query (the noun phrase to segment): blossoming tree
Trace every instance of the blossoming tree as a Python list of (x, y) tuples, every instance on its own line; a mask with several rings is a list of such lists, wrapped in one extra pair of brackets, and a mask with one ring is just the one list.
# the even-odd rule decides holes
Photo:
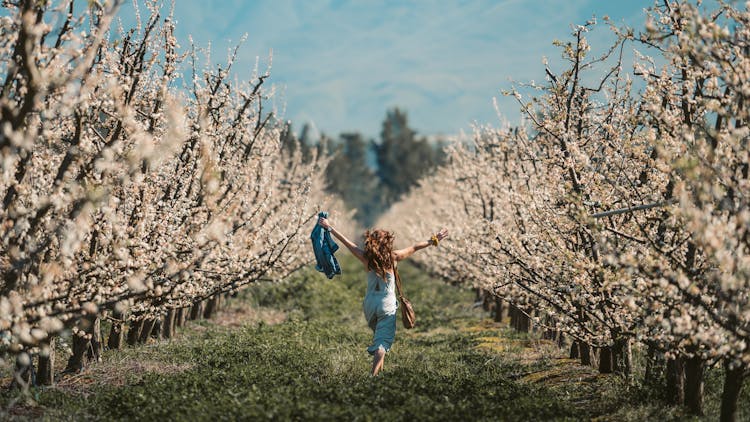
[[(660, 1), (649, 11), (649, 20), (643, 33), (611, 27), (618, 40), (600, 56), (592, 55), (586, 37), (594, 22), (573, 28), (573, 41), (559, 42), (565, 67), (556, 72), (547, 64), (545, 84), (522, 86), (533, 94), (524, 97), (520, 88), (507, 93), (517, 97), (526, 121), (518, 130), (477, 129), (471, 144), (457, 145), (450, 152), (447, 166), (431, 176), (384, 217), (380, 225), (398, 224), (399, 233), (412, 227), (432, 229), (449, 220), (453, 225), (451, 245), (444, 251), (433, 250), (418, 257), (424, 267), (453, 281), (470, 283), (495, 294), (551, 332), (564, 333), (573, 340), (572, 354), (604, 371), (631, 372), (630, 348), (633, 343), (648, 350), (647, 378), (656, 378), (666, 361), (666, 388), (671, 399), (701, 413), (704, 366), (722, 361), (725, 371), (722, 419), (735, 418), (736, 401), (750, 361), (748, 346), (748, 203), (748, 41), (750, 12), (723, 4), (709, 13), (688, 2)], [(642, 55), (631, 72), (624, 68), (622, 58), (625, 45), (652, 51), (659, 61)]]
[[(285, 124), (267, 107), (272, 91), (265, 88), (269, 73), (256, 67), (245, 84), (230, 80), (235, 51), (223, 66), (201, 66), (203, 51), (195, 46), (183, 54), (174, 35), (174, 21), (170, 13), (164, 17), (157, 1), (145, 2), (144, 14), (137, 13), (137, 27), (127, 30), (113, 25), (119, 2), (89, 2), (80, 12), (72, 0), (59, 3), (25, 0), (4, 2), (7, 16), (0, 18), (0, 67), (5, 75), (0, 102), (0, 194), (4, 203), (0, 215), (0, 324), (5, 349), (18, 357), (18, 382), (28, 378), (30, 352), (40, 351), (39, 382), (51, 383), (52, 337), (68, 327), (75, 332), (69, 370), (81, 370), (86, 354), (96, 360), (103, 345), (98, 320), (106, 316), (112, 323), (108, 346), (120, 347), (129, 322), (128, 339), (133, 342), (147, 340), (157, 327), (166, 338), (188, 316), (210, 316), (224, 295), (254, 281), (280, 279), (309, 261), (307, 230), (319, 208), (333, 203), (320, 189), (326, 160), (314, 156), (311, 161), (281, 148), (280, 136)], [(187, 67), (189, 78), (180, 72)]]

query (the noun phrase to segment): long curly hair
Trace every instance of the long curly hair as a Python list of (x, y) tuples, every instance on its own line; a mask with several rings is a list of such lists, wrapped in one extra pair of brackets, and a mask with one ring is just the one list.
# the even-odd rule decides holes
[(390, 232), (380, 229), (371, 229), (364, 232), (364, 241), (365, 245), (364, 252), (364, 256), (367, 261), (368, 271), (373, 270), (381, 276), (385, 276), (385, 270), (394, 268), (392, 254), (393, 250), (394, 234)]

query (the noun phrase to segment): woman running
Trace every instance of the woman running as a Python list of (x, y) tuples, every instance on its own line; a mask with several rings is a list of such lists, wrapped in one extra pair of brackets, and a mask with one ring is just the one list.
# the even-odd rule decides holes
[(440, 241), (447, 237), (448, 233), (446, 228), (431, 236), (430, 240), (417, 243), (409, 247), (398, 250), (393, 250), (394, 234), (381, 229), (367, 230), (364, 234), (364, 251), (334, 228), (327, 219), (320, 217), (318, 224), (329, 231), (347, 247), (351, 253), (363, 263), (367, 272), (367, 289), (363, 304), (364, 314), (369, 326), (373, 331), (373, 342), (367, 349), (368, 353), (373, 356), (372, 375), (376, 376), (382, 368), (386, 352), (389, 351), (395, 337), (398, 302), (395, 290), (395, 281), (394, 270), (397, 266), (397, 262), (407, 258), (417, 251), (432, 245), (437, 246)]

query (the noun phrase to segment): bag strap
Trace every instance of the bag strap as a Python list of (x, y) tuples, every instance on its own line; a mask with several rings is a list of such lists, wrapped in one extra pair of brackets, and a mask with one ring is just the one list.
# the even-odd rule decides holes
[(395, 265), (394, 266), (393, 271), (394, 273), (397, 291), (399, 296), (399, 299), (403, 300), (404, 296), (402, 292), (401, 279), (397, 269)]

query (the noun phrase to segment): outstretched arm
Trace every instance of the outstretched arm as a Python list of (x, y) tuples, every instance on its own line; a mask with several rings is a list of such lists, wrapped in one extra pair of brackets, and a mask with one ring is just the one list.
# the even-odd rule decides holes
[(437, 246), (439, 242), (448, 236), (448, 232), (446, 228), (442, 228), (439, 232), (435, 234), (427, 241), (419, 242), (413, 245), (406, 248), (394, 251), (394, 257), (396, 261), (400, 261), (409, 257), (419, 250), (426, 248), (431, 245)]
[(335, 229), (326, 218), (321, 217), (318, 221), (319, 225), (328, 230), (330, 230), (331, 234), (342, 242), (353, 255), (357, 258), (366, 266), (367, 262), (364, 256), (364, 251), (357, 246), (357, 245)]

